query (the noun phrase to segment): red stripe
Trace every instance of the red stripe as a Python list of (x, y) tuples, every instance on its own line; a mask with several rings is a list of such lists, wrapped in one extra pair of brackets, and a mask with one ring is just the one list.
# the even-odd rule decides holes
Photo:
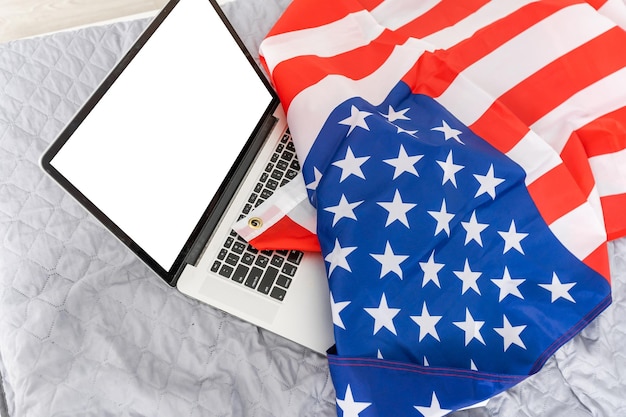
[(592, 157), (621, 151), (626, 149), (626, 106), (607, 114), (591, 122), (576, 131), (588, 157)]
[(600, 274), (611, 284), (610, 272), (610, 268), (608, 254), (608, 248), (606, 243), (604, 243), (588, 256), (583, 261), (586, 265)]
[(588, 3), (597, 10), (598, 9), (602, 7), (608, 0), (587, 0), (587, 4)]
[(357, 80), (369, 75), (382, 65), (390, 55), (397, 41), (397, 35), (390, 31), (384, 31), (376, 40), (376, 46), (367, 45), (337, 56), (325, 58), (313, 56), (299, 56), (279, 63), (274, 69), (273, 78), (279, 87), (278, 92), (284, 108), (288, 109), (292, 101), (297, 94), (331, 74), (341, 74), (351, 79)]
[(490, 107), (476, 122), (469, 127), (479, 136), (503, 153), (507, 153), (523, 139), (527, 135), (529, 131), (528, 127), (519, 120), (511, 111), (498, 101), (496, 101)]
[(411, 22), (398, 29), (397, 32), (407, 37), (422, 38), (457, 23), (473, 13), (489, 2), (489, 0), (468, 0), (464, 1), (452, 0), (441, 0), (437, 5)]
[(608, 240), (612, 240), (626, 236), (626, 220), (624, 214), (624, 209), (626, 206), (626, 194), (619, 194), (617, 195), (607, 196), (601, 197), (601, 203), (604, 215), (605, 223), (607, 231)]
[(460, 72), (484, 57), (529, 28), (562, 9), (575, 4), (584, 3), (580, 0), (565, 0), (563, 1), (545, 1), (532, 3), (523, 7), (503, 18), (484, 27), (469, 38), (450, 48), (446, 52), (445, 59)]
[(251, 245), (260, 250), (290, 249), (303, 251), (320, 252), (320, 248), (319, 241), (316, 235), (292, 220), (287, 216), (283, 216), (277, 223), (270, 227), (257, 238), (250, 240)]
[(574, 180), (584, 195), (588, 196), (591, 192), (595, 185), (595, 180), (588, 159), (588, 157), (578, 135), (575, 133), (570, 136), (563, 150), (560, 155), (564, 164), (569, 170)]
[(615, 53), (623, 48), (626, 43), (626, 32), (620, 28), (616, 27), (562, 56), (520, 83), (499, 98), (506, 105), (526, 123), (530, 126), (577, 92), (626, 66), (626, 54)]
[(332, 0), (301, 0), (293, 2), (287, 7), (282, 16), (271, 30), (267, 36), (272, 36), (288, 32), (312, 28), (325, 25), (341, 19), (345, 17), (349, 14), (363, 10), (361, 2), (354, 0), (344, 0), (340, 1)]
[(359, 0), (359, 1), (364, 8), (370, 11), (372, 10), (381, 4), (384, 3), (384, 0)]
[(548, 225), (586, 202), (586, 198), (575, 185), (566, 166), (561, 164), (548, 172), (536, 180), (528, 186), (528, 190), (542, 217)]

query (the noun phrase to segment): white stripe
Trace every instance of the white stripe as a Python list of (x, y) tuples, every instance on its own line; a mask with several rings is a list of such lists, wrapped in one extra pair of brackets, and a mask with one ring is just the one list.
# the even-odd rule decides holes
[(560, 154), (572, 133), (590, 122), (610, 112), (626, 106), (626, 67), (578, 92), (542, 118), (530, 127), (549, 143)]
[(288, 123), (293, 136), (299, 158), (304, 161), (312, 145), (330, 114), (340, 103), (357, 96), (374, 105), (380, 104), (404, 75), (411, 69), (419, 57), (432, 46), (416, 39), (409, 39), (405, 44), (396, 47), (389, 57), (375, 72), (364, 78), (355, 80), (339, 75), (330, 75), (299, 93), (293, 100), (288, 110)]
[(549, 226), (552, 232), (571, 253), (582, 261), (606, 241), (606, 234), (603, 223), (599, 221), (589, 204), (583, 204), (557, 220)]
[(605, 4), (601, 6), (598, 10), (599, 13), (611, 19), (621, 27), (626, 30), (626, 5), (623, 0), (608, 0)]
[(607, 196), (626, 193), (626, 149), (615, 153), (602, 155), (589, 158), (589, 162), (596, 181), (600, 196)]
[(305, 228), (313, 234), (317, 234), (317, 212), (315, 208), (311, 205), (308, 199), (305, 199), (292, 210), (288, 213), (288, 217), (296, 223)]
[(562, 161), (558, 154), (541, 138), (530, 130), (506, 155), (521, 166), (527, 174), (525, 182), (527, 186), (531, 184), (540, 177), (554, 168), (562, 164)]
[(526, 5), (537, 0), (501, 0), (499, 1), (491, 1), (469, 16), (454, 25), (426, 37), (423, 39), (442, 49), (447, 49), (455, 45), (461, 41), (470, 37), (477, 31), (500, 19), (505, 17)]
[[(504, 44), (462, 72), (462, 76), (479, 85), (495, 99), (551, 62), (614, 26), (609, 20), (598, 17), (597, 13), (587, 4), (579, 4), (561, 10), (543, 20)], [(472, 124), (483, 115), (491, 104), (481, 100), (480, 103), (471, 103), (464, 112), (465, 124)], [(462, 95), (467, 87), (464, 81), (454, 81), (441, 97), (442, 101), (454, 101), (456, 96)]]
[[(263, 203), (257, 207), (244, 218), (234, 224), (233, 229), (247, 241), (254, 239), (261, 235), (268, 229), (277, 223), (294, 209), (303, 203), (309, 204), (305, 184), (301, 173), (292, 180), (283, 186)], [(253, 217), (260, 218), (263, 223), (262, 227), (258, 229), (251, 228), (248, 223), (248, 220)], [(297, 222), (308, 229), (310, 225), (310, 221), (302, 225), (298, 220)]]
[(313, 28), (285, 33), (266, 38), (260, 46), (260, 53), (264, 58), (271, 73), (280, 62), (302, 55), (316, 55), (322, 57), (334, 56), (363, 46), (375, 39), (384, 31), (384, 27), (378, 24), (368, 11), (360, 11), (328, 24)]
[(371, 13), (374, 18), (382, 25), (392, 30), (396, 30), (401, 27), (409, 23), (428, 11), (438, 4), (441, 0), (423, 0), (419, 1), (399, 0), (386, 0), (373, 9)]

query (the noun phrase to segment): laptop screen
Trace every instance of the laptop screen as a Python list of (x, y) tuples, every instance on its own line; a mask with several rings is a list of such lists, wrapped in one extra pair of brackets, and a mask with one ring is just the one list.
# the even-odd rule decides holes
[(170, 269), (236, 159), (270, 104), (273, 96), (230, 33), (208, 0), (181, 0), (167, 16), (74, 132), (52, 158), (50, 164), (165, 270)]

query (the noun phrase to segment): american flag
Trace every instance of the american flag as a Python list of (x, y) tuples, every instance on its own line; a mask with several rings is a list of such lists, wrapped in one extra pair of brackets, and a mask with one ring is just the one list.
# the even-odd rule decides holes
[(611, 303), (606, 241), (626, 234), (626, 172), (626, 55), (619, 53), (626, 43), (626, 32), (617, 24), (626, 21), (621, 1), (468, 1), (436, 0), (417, 3), (403, 0), (295, 0), (262, 44), (261, 57), (282, 100), (303, 169), (303, 176), (256, 210), (255, 217), (272, 213), (261, 230), (240, 232), (259, 247), (281, 247), (276, 230), (316, 238), (326, 262), (337, 346), (329, 358), (340, 416), (395, 415), (437, 416), (492, 396), (538, 370), (549, 356)]

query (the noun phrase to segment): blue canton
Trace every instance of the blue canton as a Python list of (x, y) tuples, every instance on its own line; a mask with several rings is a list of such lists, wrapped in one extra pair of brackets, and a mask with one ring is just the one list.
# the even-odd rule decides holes
[[(479, 137), (430, 97), (414, 94), (401, 82), (379, 106), (356, 97), (335, 108), (302, 166), (311, 201), (318, 211), (318, 233), (329, 279), (338, 357), (373, 358), (421, 366), (498, 374), (527, 375), (537, 371), (556, 349), (598, 313), (592, 308), (610, 303), (610, 289), (607, 281), (573, 256), (555, 237), (541, 217), (525, 186), (525, 170)], [(456, 406), (434, 387), (406, 400), (407, 415), (441, 415)], [(377, 407), (373, 398), (357, 398), (358, 381), (348, 381), (337, 389), (339, 415), (365, 416)]]

